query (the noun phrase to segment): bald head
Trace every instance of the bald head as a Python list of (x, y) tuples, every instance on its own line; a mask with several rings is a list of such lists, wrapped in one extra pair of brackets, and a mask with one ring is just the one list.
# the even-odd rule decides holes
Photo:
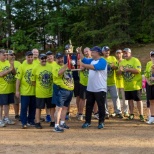
[(33, 56), (34, 57), (32, 58), (37, 59), (39, 55), (39, 53), (38, 49), (34, 49), (32, 50)]

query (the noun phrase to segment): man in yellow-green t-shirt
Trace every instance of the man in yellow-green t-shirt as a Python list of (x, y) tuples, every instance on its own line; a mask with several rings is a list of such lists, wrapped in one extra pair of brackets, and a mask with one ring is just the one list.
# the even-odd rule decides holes
[[(34, 126), (35, 126), (35, 121), (34, 123), (35, 115), (36, 105), (35, 92), (35, 88), (32, 84), (31, 80), (32, 71), (34, 67), (33, 62), (33, 53), (31, 51), (27, 51), (29, 52), (26, 52), (26, 59), (25, 63), (21, 64), (18, 69), (17, 71), (16, 78), (16, 97), (19, 98), (21, 94), (21, 108), (20, 119), (22, 124), (22, 128), (24, 129), (27, 128), (27, 125)], [(28, 119), (27, 116), (27, 111), (28, 113)]]
[[(72, 99), (74, 87), (74, 83), (72, 73), (69, 69), (68, 71), (68, 66), (66, 63), (64, 66), (64, 57), (61, 53), (57, 53), (56, 56), (56, 63), (57, 63), (54, 67), (52, 71), (53, 75), (53, 93), (52, 102), (56, 104), (56, 113), (55, 113), (56, 118), (54, 131), (57, 132), (63, 132), (65, 128), (66, 129), (69, 129), (65, 122), (65, 118), (68, 107), (69, 106)], [(60, 122), (60, 127), (59, 125)], [(61, 122), (60, 120), (61, 118)]]
[[(7, 57), (8, 61), (9, 61), (13, 60), (14, 62), (14, 66), (16, 73), (18, 69), (21, 64), (19, 61), (15, 60), (15, 54), (13, 50), (8, 50), (7, 55), (9, 56)], [(17, 98), (16, 95), (14, 95), (14, 102), (13, 107), (14, 105), (15, 118), (16, 120), (20, 120), (19, 112), (19, 108), (20, 98)], [(15, 74), (14, 77), (14, 93), (15, 93), (16, 83)]]
[[(41, 129), (42, 127), (40, 123), (41, 111), (41, 109), (44, 109), (46, 104), (46, 108), (49, 109), (49, 116), (50, 114), (50, 110), (53, 108), (55, 108), (55, 104), (52, 103), (52, 90), (53, 84), (52, 71), (52, 67), (48, 64), (47, 63), (47, 58), (46, 54), (40, 54), (39, 58), (40, 60), (40, 64), (36, 65), (36, 66), (32, 71), (31, 81), (32, 81), (36, 88), (35, 87), (36, 104), (36, 122), (35, 126), (37, 129)], [(50, 118), (54, 119), (54, 117), (52, 117)], [(54, 116), (54, 114), (52, 115)]]
[(133, 101), (135, 101), (137, 102), (138, 110), (140, 114), (140, 121), (144, 121), (143, 112), (143, 104), (141, 100), (141, 93), (142, 83), (141, 68), (141, 64), (139, 60), (131, 55), (131, 49), (127, 48), (126, 47), (123, 51), (123, 55), (125, 59), (120, 63), (119, 68), (118, 74), (122, 74), (124, 79), (124, 83), (125, 99), (128, 100), (130, 112), (129, 118), (130, 120), (134, 119), (134, 111), (133, 113), (134, 106)]
[[(129, 116), (128, 112), (129, 108), (128, 104), (128, 100), (125, 100), (124, 85), (123, 76), (122, 75), (118, 75), (116, 72), (116, 86), (118, 91), (118, 95), (122, 94), (121, 95), (122, 97), (123, 107), (124, 117), (128, 117)], [(120, 64), (124, 59), (122, 57), (123, 55), (122, 50), (119, 49), (115, 51), (117, 52), (115, 53), (117, 60), (118, 68)]]
[[(7, 59), (6, 61), (6, 51), (2, 49), (0, 51), (0, 127), (4, 127), (6, 123), (7, 124), (16, 124), (10, 119), (9, 118), (9, 104), (14, 103), (14, 96), (13, 85), (14, 87), (13, 80), (13, 75), (15, 74), (14, 63), (11, 59), (10, 63)], [(4, 115), (5, 115), (4, 119), (2, 119), (2, 115), (3, 107), (4, 105)]]
[[(107, 92), (109, 92), (111, 96), (112, 102), (113, 100), (114, 109), (114, 113), (111, 115), (114, 117), (116, 116), (120, 118), (123, 118), (121, 110), (121, 106), (118, 93), (116, 85), (116, 72), (115, 72), (118, 67), (117, 66), (117, 61), (115, 57), (114, 56), (110, 56), (110, 48), (108, 46), (104, 46), (102, 49), (102, 51), (104, 58), (107, 62), (108, 65), (107, 66)], [(109, 118), (109, 115), (107, 99), (106, 100), (106, 118)]]

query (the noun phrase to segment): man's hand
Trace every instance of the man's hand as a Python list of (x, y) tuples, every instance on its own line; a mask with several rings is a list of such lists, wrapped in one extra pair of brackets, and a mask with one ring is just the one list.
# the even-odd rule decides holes
[(15, 94), (17, 98), (20, 98), (20, 91), (19, 93), (17, 90)]

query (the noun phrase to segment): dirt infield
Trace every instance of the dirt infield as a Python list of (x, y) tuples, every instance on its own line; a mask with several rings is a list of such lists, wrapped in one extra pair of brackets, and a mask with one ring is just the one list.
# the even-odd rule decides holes
[[(42, 123), (43, 129), (41, 130), (35, 129), (34, 127), (30, 127), (27, 129), (21, 129), (21, 125), (20, 122), (16, 122), (16, 124), (12, 126), (8, 126), (4, 128), (0, 128), (0, 154), (32, 154), (83, 154), (113, 154), (111, 153), (118, 154), (145, 154), (149, 153), (154, 154), (154, 125), (150, 125), (150, 126), (145, 123), (138, 120), (138, 115), (133, 121), (129, 121), (125, 119), (110, 118), (109, 120), (106, 120), (104, 129), (100, 130), (97, 129), (97, 120), (92, 119), (92, 126), (87, 129), (82, 129), (81, 126), (83, 122), (78, 121), (75, 117), (76, 112), (76, 108), (73, 102), (71, 110), (72, 117), (70, 121), (67, 122), (70, 127), (71, 128), (63, 133), (57, 133), (53, 132), (48, 123), (44, 122)], [(110, 111), (112, 103), (109, 103)], [(13, 111), (11, 108), (11, 114)], [(12, 119), (14, 116), (12, 113)], [(136, 116), (137, 114), (135, 109)]]

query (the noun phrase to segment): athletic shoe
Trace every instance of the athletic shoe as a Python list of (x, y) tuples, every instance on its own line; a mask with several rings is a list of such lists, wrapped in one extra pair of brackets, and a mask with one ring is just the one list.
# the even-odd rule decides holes
[(50, 127), (54, 127), (55, 126), (55, 122), (50, 122)]
[(63, 132), (64, 132), (64, 129), (63, 129), (58, 126), (54, 128), (53, 131), (56, 132), (60, 132), (58, 133)]
[(124, 113), (124, 117), (129, 117), (129, 114), (128, 113)]
[(0, 120), (0, 127), (5, 127), (6, 126), (3, 120)]
[(105, 114), (105, 119), (109, 119), (109, 114)]
[(98, 129), (100, 129), (104, 128), (104, 123), (100, 123), (98, 126)]
[(83, 121), (83, 115), (81, 114), (78, 115), (78, 120), (81, 121)]
[(141, 122), (144, 122), (145, 120), (143, 116), (144, 115), (140, 115), (139, 117)]
[(123, 117), (123, 115), (122, 114), (118, 114), (116, 115), (117, 117), (122, 119)]
[(134, 114), (130, 114), (128, 118), (128, 120), (134, 120)]
[(68, 127), (66, 124), (65, 122), (64, 124), (59, 126), (64, 129), (69, 129), (69, 125)]
[(154, 117), (150, 117), (149, 121), (145, 122), (148, 124), (153, 124), (154, 122)]
[(115, 112), (110, 115), (113, 117), (115, 117), (117, 114)]
[(78, 118), (79, 114), (78, 112), (76, 115), (76, 118)]
[(27, 127), (27, 125), (22, 125), (22, 129), (26, 129)]
[(21, 116), (17, 115), (15, 117), (16, 120), (20, 121), (20, 117)]
[(94, 114), (94, 119), (98, 119), (99, 121), (99, 114), (97, 113)]
[(42, 127), (40, 123), (36, 123), (35, 126), (35, 128), (40, 129), (42, 129)]
[(15, 123), (15, 122), (8, 118), (4, 118), (3, 120), (5, 124), (12, 125), (16, 124)]
[(65, 120), (71, 120), (70, 117), (70, 113), (66, 115)]
[(30, 122), (26, 124), (28, 125), (26, 126), (30, 126), (34, 127), (35, 126), (35, 122)]
[(51, 122), (51, 117), (52, 116), (48, 115), (46, 116), (46, 120), (45, 120), (47, 123)]
[(85, 122), (82, 126), (82, 128), (86, 128), (90, 127), (90, 123)]

